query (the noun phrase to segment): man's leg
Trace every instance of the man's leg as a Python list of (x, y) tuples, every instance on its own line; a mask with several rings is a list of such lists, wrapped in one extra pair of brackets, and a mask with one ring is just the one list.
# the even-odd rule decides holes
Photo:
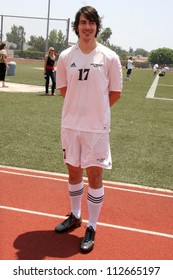
[(84, 190), (83, 178), (82, 177), (83, 173), (83, 169), (82, 169), (79, 167), (75, 167), (69, 164), (67, 164), (69, 175), (69, 182), (68, 187), (69, 195), (71, 206), (71, 213), (67, 219), (60, 224), (56, 226), (55, 231), (59, 232), (63, 232), (71, 229), (72, 228), (80, 226), (82, 221), (81, 218), (81, 202)]
[(97, 222), (99, 217), (102, 206), (104, 195), (104, 189), (102, 183), (102, 168), (100, 167), (94, 166), (86, 169), (89, 183), (88, 193), (87, 200), (88, 205), (89, 219), (85, 235), (83, 240), (81, 244), (81, 249), (84, 251), (90, 251), (93, 249), (94, 245), (94, 241), (96, 229)]
[(82, 169), (79, 167), (75, 167), (69, 164), (67, 164), (69, 176), (69, 182), (68, 187), (70, 200), (71, 206), (71, 211), (75, 217), (79, 219), (81, 216), (81, 202), (84, 190), (83, 178), (82, 177), (83, 173), (83, 169)]
[(96, 231), (96, 226), (99, 216), (101, 209), (104, 196), (104, 189), (102, 183), (102, 168), (100, 167), (94, 166), (86, 169), (88, 178), (89, 185), (88, 192), (87, 201), (88, 205), (89, 217), (89, 221), (88, 226), (92, 226)]

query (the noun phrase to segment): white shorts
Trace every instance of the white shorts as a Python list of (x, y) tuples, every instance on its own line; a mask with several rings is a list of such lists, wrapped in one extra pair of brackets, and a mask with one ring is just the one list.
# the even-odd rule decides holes
[(98, 166), (107, 169), (112, 169), (112, 161), (111, 157), (109, 137), (109, 133), (98, 133), (82, 132), (70, 129), (62, 128), (61, 131), (61, 140), (63, 152), (64, 162), (76, 167), (86, 168), (92, 166)]

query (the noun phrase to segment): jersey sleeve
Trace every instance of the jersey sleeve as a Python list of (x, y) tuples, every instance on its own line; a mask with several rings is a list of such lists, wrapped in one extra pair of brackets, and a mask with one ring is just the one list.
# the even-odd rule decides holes
[(109, 91), (115, 91), (122, 92), (122, 68), (120, 60), (117, 54), (116, 56), (114, 56), (111, 62), (110, 68), (109, 71)]
[(61, 54), (60, 55), (57, 62), (56, 71), (56, 88), (60, 88), (68, 86), (67, 85), (67, 80), (65, 68), (64, 61)]

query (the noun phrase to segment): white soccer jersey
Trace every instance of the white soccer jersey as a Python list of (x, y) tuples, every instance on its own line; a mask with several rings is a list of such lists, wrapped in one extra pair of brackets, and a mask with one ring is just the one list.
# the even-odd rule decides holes
[(122, 70), (119, 58), (116, 53), (100, 44), (91, 52), (89, 54), (85, 54), (82, 52), (77, 44), (63, 51), (59, 57), (57, 64), (56, 81), (57, 88), (67, 87), (67, 89), (62, 112), (62, 120), (61, 127), (72, 129), (89, 132), (108, 133), (110, 130), (110, 116), (109, 93), (111, 91), (116, 91), (121, 92), (122, 88)]
[(129, 59), (128, 58), (127, 69), (133, 69), (133, 61)]

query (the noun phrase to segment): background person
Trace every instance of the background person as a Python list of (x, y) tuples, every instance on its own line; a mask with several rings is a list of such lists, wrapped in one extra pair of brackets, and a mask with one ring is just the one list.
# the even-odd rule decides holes
[(6, 71), (9, 67), (7, 63), (7, 53), (5, 49), (6, 49), (6, 43), (1, 43), (0, 48), (0, 81), (2, 81), (2, 87), (8, 87), (5, 85), (5, 81)]
[(126, 80), (131, 80), (130, 77), (132, 72), (133, 66), (133, 58), (131, 57), (130, 56), (127, 62), (127, 67)]
[(44, 69), (45, 81), (46, 79), (45, 85), (46, 95), (49, 95), (49, 85), (50, 79), (51, 77), (52, 85), (52, 95), (56, 95), (55, 91), (56, 87), (55, 73), (54, 71), (56, 55), (55, 51), (53, 47), (50, 47), (49, 50), (48, 55), (45, 56)]
[(166, 64), (163, 64), (161, 70), (159, 72), (159, 76), (165, 76), (167, 70), (169, 70), (169, 66), (168, 68)]
[(89, 184), (87, 197), (88, 213), (88, 222), (84, 237), (80, 245), (82, 251), (88, 252), (93, 249), (97, 223), (101, 210), (104, 197), (104, 189), (102, 179), (103, 168), (111, 169), (112, 165), (111, 158), (109, 138), (110, 126), (110, 108), (120, 97), (122, 86), (122, 70), (120, 61), (117, 54), (96, 41), (97, 35), (101, 28), (101, 19), (96, 10), (90, 6), (84, 6), (77, 12), (73, 25), (73, 29), (78, 37), (78, 43), (62, 52), (59, 57), (57, 64), (56, 79), (57, 86), (64, 97), (64, 101), (61, 124), (61, 138), (64, 160), (67, 166), (69, 175), (68, 190), (71, 207), (71, 212), (66, 220), (56, 226), (55, 231), (60, 232), (68, 231), (81, 225), (82, 221), (81, 216), (81, 203), (84, 190), (83, 175), (83, 169), (86, 169)]
[(159, 67), (158, 64), (155, 64), (153, 67), (153, 74), (156, 75), (157, 74), (158, 68)]

